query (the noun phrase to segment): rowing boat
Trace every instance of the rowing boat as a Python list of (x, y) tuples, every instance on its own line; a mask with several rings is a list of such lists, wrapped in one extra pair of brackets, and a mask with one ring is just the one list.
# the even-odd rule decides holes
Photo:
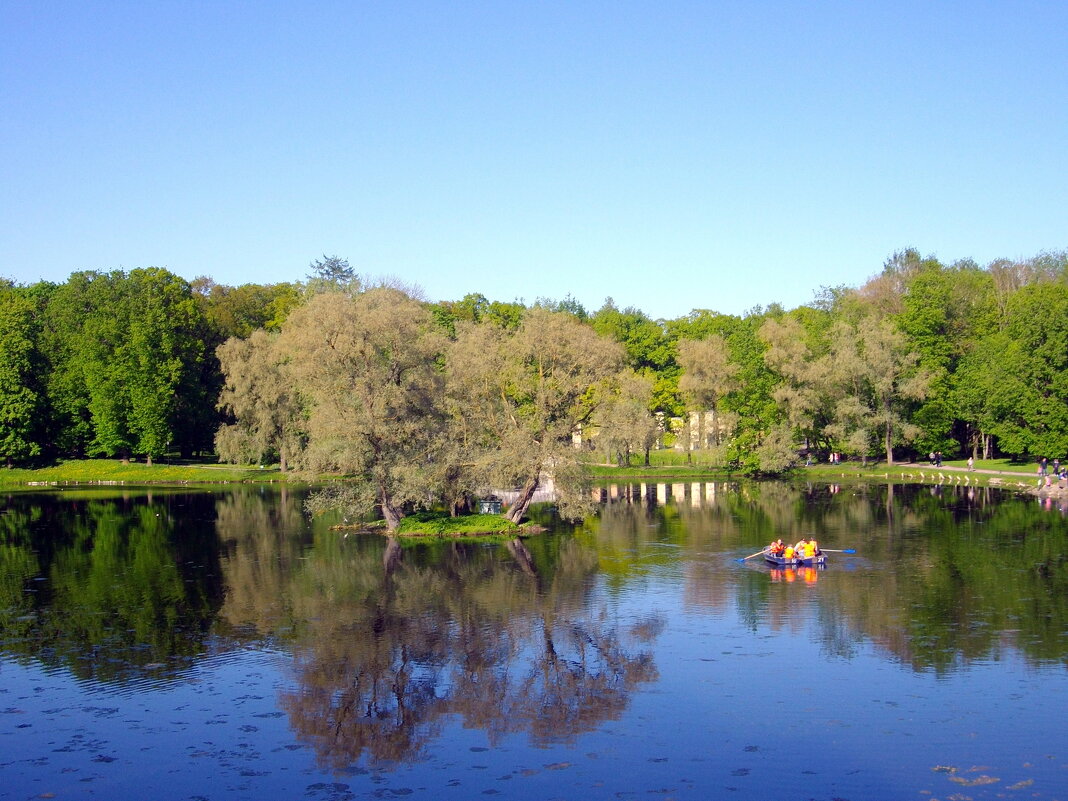
[(765, 561), (771, 564), (783, 567), (810, 566), (823, 566), (826, 562), (826, 554), (822, 553), (812, 557), (802, 557), (796, 556), (789, 558), (772, 554), (769, 550), (764, 550), (763, 555)]

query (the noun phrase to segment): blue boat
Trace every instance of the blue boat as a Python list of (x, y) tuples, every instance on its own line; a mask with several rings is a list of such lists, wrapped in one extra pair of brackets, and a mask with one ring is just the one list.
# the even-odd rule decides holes
[(763, 553), (765, 561), (771, 564), (783, 567), (814, 566), (822, 566), (826, 564), (826, 554), (821, 552), (815, 556), (806, 558), (797, 556), (789, 558), (772, 554), (769, 549), (765, 549)]

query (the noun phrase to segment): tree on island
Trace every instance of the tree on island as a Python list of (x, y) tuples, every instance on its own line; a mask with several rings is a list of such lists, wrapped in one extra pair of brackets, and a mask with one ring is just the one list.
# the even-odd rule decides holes
[[(519, 495), (506, 514), (508, 520), (519, 523), (546, 474), (559, 478), (558, 488), (567, 491), (580, 471), (578, 454), (572, 443), (572, 434), (581, 426), (589, 423), (603, 395), (596, 390), (616, 375), (623, 362), (623, 349), (582, 323), (573, 315), (537, 307), (527, 310), (515, 332), (489, 324), (460, 326), (447, 358), (447, 372), (455, 392), (463, 399), (470, 416), (478, 424), (479, 468), (490, 486), (519, 488)], [(578, 496), (562, 497), (560, 508), (564, 514)]]
[(307, 421), (308, 445), (302, 457), (305, 468), (318, 473), (341, 473), (352, 480), (313, 499), (313, 508), (341, 507), (353, 514), (367, 514), (377, 506), (390, 530), (396, 529), (407, 509), (429, 505), (433, 498), (427, 484), (440, 442), (442, 377), (437, 361), (444, 342), (427, 307), (398, 289), (378, 288), (353, 296), (337, 292), (317, 293), (307, 304), (291, 314), (282, 331), (278, 345), (288, 357), (288, 374), (308, 400)]

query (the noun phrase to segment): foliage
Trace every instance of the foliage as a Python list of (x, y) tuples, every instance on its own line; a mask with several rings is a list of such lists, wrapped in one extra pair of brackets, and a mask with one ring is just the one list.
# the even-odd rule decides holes
[(404, 518), (397, 529), (397, 534), (401, 536), (427, 536), (450, 537), (477, 534), (510, 534), (515, 535), (522, 531), (521, 527), (495, 514), (476, 514), (457, 516), (452, 516), (431, 512), (420, 512)]
[(352, 476), (365, 490), (352, 498), (354, 515), (370, 512), (372, 497), (392, 530), (408, 510), (428, 505), (434, 498), (427, 492), (428, 476), (435, 461), (442, 415), (442, 379), (436, 363), (444, 343), (427, 308), (398, 290), (379, 288), (354, 296), (339, 292), (320, 293), (291, 315), (280, 336), (278, 346), (287, 359), (286, 374), (307, 398), (307, 447), (302, 456), (304, 467), (312, 471), (334, 471)]
[(17, 288), (0, 286), (0, 458), (6, 461), (9, 468), (14, 461), (37, 455), (42, 451), (36, 436), (42, 403), (41, 393), (36, 384), (35, 370), (37, 358), (35, 345), (38, 317), (36, 305), (26, 292)]
[(277, 346), (277, 337), (259, 329), (246, 339), (229, 338), (217, 351), (220, 365), (226, 380), (219, 398), (219, 406), (234, 417), (236, 424), (222, 426), (216, 436), (216, 447), (221, 459), (235, 463), (251, 463), (273, 454), (278, 454), (281, 470), (285, 472), (291, 459), (302, 451), (305, 443), (305, 416), (300, 397), (287, 372), (285, 363), (286, 355)]
[(577, 457), (571, 442), (574, 431), (591, 420), (604, 394), (594, 390), (615, 375), (622, 362), (622, 350), (570, 315), (532, 307), (514, 333), (503, 332), (494, 326), (468, 324), (460, 328), (446, 356), (446, 379), (453, 408), (463, 411), (464, 442), (475, 470), (490, 487), (521, 487), (520, 497), (507, 514), (518, 523), (545, 474), (560, 474), (577, 466)]

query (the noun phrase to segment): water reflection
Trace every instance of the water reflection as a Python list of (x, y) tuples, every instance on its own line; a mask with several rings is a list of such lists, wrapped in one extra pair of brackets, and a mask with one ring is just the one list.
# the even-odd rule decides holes
[(214, 519), (214, 499), (210, 496), (128, 493), (104, 500), (89, 493), (56, 503), (25, 495), (8, 496), (0, 522), (0, 634), (5, 652), (65, 668), (79, 678), (118, 684), (140, 678), (147, 669), (159, 678), (177, 672), (204, 650), (204, 641), (223, 597), (218, 542), (211, 527), (200, 523)]
[(313, 744), (323, 763), (338, 770), (367, 758), (373, 763), (417, 760), (437, 735), (445, 715), (459, 716), (466, 727), (484, 730), (492, 744), (508, 733), (523, 732), (535, 743), (568, 742), (621, 713), (634, 686), (657, 677), (651, 652), (643, 646), (663, 624), (654, 618), (625, 631), (612, 622), (605, 607), (590, 603), (589, 593), (596, 570), (596, 554), (568, 539), (533, 552), (517, 539), (500, 548), (453, 544), (432, 555), (415, 548), (410, 554), (393, 540), (380, 556), (373, 548), (345, 548), (343, 543), (322, 543), (304, 566), (300, 600), (309, 628), (295, 645), (297, 688), (283, 694), (282, 703), (300, 737)]
[[(860, 548), (858, 560), (835, 559), (814, 601), (816, 609), (799, 608), (793, 596), (768, 596), (768, 584), (814, 584), (826, 575), (765, 569), (723, 576), (722, 561), (694, 559), (684, 564), (687, 602), (723, 612), (735, 608), (754, 628), (786, 618), (817, 617), (813, 632), (826, 625), (826, 640), (840, 645), (846, 632), (854, 642), (873, 641), (894, 659), (919, 671), (947, 672), (1016, 651), (1035, 664), (1068, 664), (1068, 547), (1064, 517), (1048, 513), (1044, 503), (988, 487), (963, 486), (843, 485), (739, 484), (721, 483), (698, 485), (685, 483), (607, 487), (602, 515), (584, 525), (616, 585), (621, 586), (670, 556), (668, 551), (649, 552), (650, 542), (671, 542), (697, 553), (746, 553), (777, 537), (790, 541), (814, 534), (826, 548)], [(841, 578), (843, 569), (850, 568), (847, 580)]]
[[(517, 734), (538, 746), (571, 741), (624, 714), (636, 691), (657, 679), (661, 631), (684, 615), (736, 621), (758, 635), (786, 633), (817, 642), (825, 655), (849, 661), (872, 645), (881, 658), (923, 675), (948, 676), (1011, 657), (1035, 667), (1068, 667), (1068, 527), (1063, 516), (1040, 502), (985, 487), (705, 482), (612, 484), (598, 489), (602, 513), (578, 526), (508, 543), (406, 546), (377, 536), (345, 536), (305, 517), (299, 492), (251, 490), (218, 493), (142, 492), (7, 496), (0, 517), (0, 648), (4, 654), (120, 690), (146, 680), (176, 683), (206, 655), (268, 645), (291, 658), (291, 682), (279, 699), (293, 731), (331, 771), (366, 763), (410, 763), (424, 756), (452, 719), (484, 732), (491, 744)], [(780, 569), (735, 561), (777, 536), (789, 541), (812, 534), (827, 548), (856, 548), (857, 557), (835, 557), (826, 570)], [(618, 610), (634, 597), (640, 612)]]

